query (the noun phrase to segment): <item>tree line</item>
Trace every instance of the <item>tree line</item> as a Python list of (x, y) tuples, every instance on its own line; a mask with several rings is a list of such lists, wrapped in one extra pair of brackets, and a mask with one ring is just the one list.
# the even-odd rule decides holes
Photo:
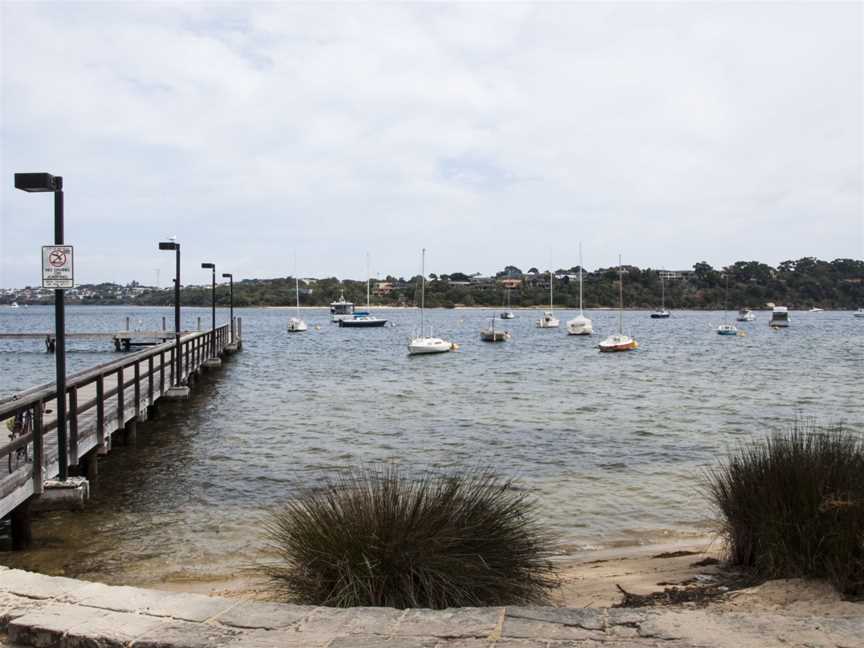
[[(783, 261), (777, 268), (755, 261), (740, 261), (721, 269), (715, 269), (705, 261), (694, 264), (692, 273), (680, 278), (664, 279), (666, 308), (683, 309), (763, 308), (769, 302), (797, 308), (853, 309), (864, 306), (864, 261), (851, 259), (827, 261), (807, 257), (794, 261)], [(464, 273), (429, 276), (426, 285), (426, 306), (432, 307), (479, 306), (496, 307), (505, 304), (507, 291), (499, 282), (504, 277), (522, 279), (522, 285), (509, 291), (510, 302), (514, 307), (529, 306), (543, 307), (549, 303), (548, 274), (537, 271), (524, 274), (515, 266), (509, 266), (492, 281), (465, 284), (471, 278)], [(245, 280), (234, 284), (234, 306), (284, 306), (295, 304), (295, 283), (292, 277)], [(342, 297), (357, 304), (366, 304), (366, 281), (341, 280), (334, 277), (321, 279), (309, 284), (301, 281), (301, 306), (325, 306)], [(658, 308), (661, 301), (661, 275), (656, 269), (624, 266), (624, 305), (629, 308)], [(618, 300), (618, 267), (609, 267), (583, 275), (583, 302), (586, 308), (617, 306)], [(372, 305), (413, 305), (419, 302), (420, 275), (408, 279), (388, 277), (382, 282), (373, 281), (373, 291), (379, 283), (391, 284), (392, 291), (387, 294), (373, 294)], [(555, 281), (554, 298), (556, 307), (578, 308), (578, 266), (554, 272), (563, 278)], [(210, 288), (189, 287), (182, 290), (182, 303), (189, 305), (208, 305), (211, 299)], [(172, 291), (151, 291), (136, 297), (132, 303), (144, 305), (166, 305), (174, 302)], [(216, 302), (225, 306), (228, 301), (227, 287), (219, 287)]]
[[(771, 302), (793, 308), (857, 309), (864, 306), (864, 261), (853, 259), (821, 260), (811, 257), (781, 262), (776, 268), (757, 261), (739, 261), (727, 267), (716, 269), (704, 261), (695, 264), (691, 270), (676, 278), (663, 279), (666, 309), (714, 309), (763, 308)], [(432, 307), (478, 306), (499, 307), (504, 305), (508, 293), (501, 280), (515, 280), (522, 283), (508, 292), (512, 307), (543, 307), (549, 304), (548, 273), (532, 268), (525, 274), (516, 266), (508, 265), (494, 277), (483, 279), (460, 272), (428, 276), (426, 286), (426, 306)], [(234, 282), (234, 306), (289, 306), (295, 304), (295, 282), (293, 277), (269, 279), (250, 279)], [(326, 306), (342, 297), (359, 305), (366, 303), (366, 282), (331, 278), (300, 282), (302, 306)], [(624, 303), (627, 308), (659, 308), (661, 301), (661, 272), (655, 269), (623, 266)], [(610, 267), (584, 273), (583, 301), (586, 308), (618, 306), (618, 267)], [(408, 306), (419, 304), (420, 275), (406, 279), (389, 276), (383, 281), (373, 281), (372, 305)], [(173, 303), (173, 290), (151, 289), (132, 297), (96, 290), (80, 302), (95, 304), (169, 305)], [(554, 301), (557, 308), (578, 308), (578, 266), (555, 271)], [(189, 306), (208, 306), (212, 300), (210, 287), (182, 287), (181, 302)], [(220, 285), (217, 289), (217, 302), (221, 307), (229, 304), (228, 286)], [(386, 294), (375, 291), (381, 282), (391, 289)]]

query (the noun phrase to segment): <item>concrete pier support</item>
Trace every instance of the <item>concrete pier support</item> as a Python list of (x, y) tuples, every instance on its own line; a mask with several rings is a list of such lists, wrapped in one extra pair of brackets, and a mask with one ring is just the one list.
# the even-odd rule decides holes
[(221, 367), (222, 363), (221, 358), (210, 358), (205, 361), (203, 366), (207, 369), (212, 369), (216, 368)]
[(34, 499), (32, 505), (32, 511), (81, 510), (89, 496), (89, 481), (83, 477), (69, 477), (66, 481), (52, 480), (45, 480), (43, 493)]
[(190, 388), (187, 386), (173, 386), (167, 389), (163, 397), (167, 400), (188, 400), (190, 395)]
[(32, 542), (32, 527), (31, 504), (32, 499), (28, 499), (20, 505), (10, 514), (12, 545), (12, 550), (23, 550), (29, 547)]
[(83, 461), (83, 473), (91, 484), (95, 484), (98, 478), (98, 452), (94, 450), (85, 457)]

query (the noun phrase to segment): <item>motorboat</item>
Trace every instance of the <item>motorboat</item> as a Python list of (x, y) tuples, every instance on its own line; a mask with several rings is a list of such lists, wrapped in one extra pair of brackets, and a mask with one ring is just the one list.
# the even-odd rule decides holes
[(545, 311), (543, 317), (536, 322), (536, 327), (546, 329), (553, 328), (557, 328), (560, 326), (560, 322), (558, 318), (554, 317), (553, 302), (553, 288), (554, 276), (550, 268), (549, 274), (550, 286), (550, 311)]
[(487, 342), (504, 342), (510, 340), (512, 337), (508, 331), (504, 330), (495, 330), (495, 318), (491, 317), (490, 327), (481, 330), (481, 340)]
[(665, 319), (670, 317), (670, 313), (665, 309), (665, 287), (664, 276), (661, 271), (660, 275), (661, 285), (661, 309), (658, 311), (652, 312), (650, 316), (653, 319)]
[(813, 307), (807, 312), (815, 313), (820, 312), (824, 312), (824, 309), (817, 307)]
[(584, 315), (583, 308), (583, 274), (582, 247), (580, 242), (579, 249), (579, 307), (580, 311), (579, 315), (567, 322), (567, 331), (569, 335), (576, 335), (581, 336), (593, 334), (593, 328), (591, 320)]
[(330, 304), (331, 323), (332, 322), (336, 323), (344, 319), (348, 319), (353, 318), (355, 310), (355, 306), (353, 302), (346, 301), (344, 297), (344, 293), (341, 293), (339, 301), (335, 301)]
[(298, 332), (304, 332), (308, 330), (307, 324), (301, 319), (300, 314), (299, 283), (299, 279), (296, 275), (296, 262), (295, 264), (295, 280), (296, 302), (296, 316), (290, 318), (287, 327), (287, 331), (291, 333)]
[(853, 316), (857, 318), (864, 318), (864, 308), (861, 308), (857, 309), (853, 314)]
[(19, 308), (18, 302), (14, 301), (10, 304), (10, 308), (16, 309)]
[(777, 328), (788, 327), (790, 324), (790, 315), (786, 306), (775, 306), (772, 311), (771, 318), (769, 324), (772, 327)]
[(756, 318), (755, 314), (749, 309), (739, 309), (737, 317), (737, 321), (746, 322), (753, 322)]
[(623, 334), (623, 266), (619, 254), (619, 332), (606, 338), (598, 346), (601, 352), (620, 352), (638, 349), (638, 344), (632, 337)]
[(428, 336), (424, 336), (425, 294), (425, 248), (423, 248), (421, 259), (421, 293), (420, 316), (420, 335), (411, 338), (408, 344), (408, 349), (409, 355), (421, 355), (443, 353), (448, 352), (455, 349), (455, 344), (437, 337), (432, 336), (431, 331)]

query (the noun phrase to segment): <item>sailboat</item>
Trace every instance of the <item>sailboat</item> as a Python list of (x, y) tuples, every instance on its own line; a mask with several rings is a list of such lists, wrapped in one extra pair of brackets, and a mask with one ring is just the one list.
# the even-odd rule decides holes
[(619, 256), (619, 332), (606, 338), (598, 345), (601, 352), (620, 352), (638, 349), (638, 344), (632, 337), (623, 334), (623, 268), (620, 255)]
[(296, 301), (296, 317), (291, 317), (288, 321), (287, 329), (289, 333), (300, 332), (304, 332), (308, 330), (307, 325), (304, 320), (300, 318), (299, 282), (299, 278), (296, 275), (296, 268), (295, 270), (295, 279)]
[(421, 295), (420, 318), (420, 335), (410, 339), (408, 346), (409, 355), (416, 355), (431, 354), (448, 352), (456, 348), (453, 343), (431, 335), (431, 326), (429, 336), (424, 336), (425, 292), (425, 255), (426, 249), (422, 248), (421, 275)]
[(545, 312), (542, 319), (536, 321), (536, 326), (539, 328), (558, 328), (560, 324), (560, 320), (554, 317), (553, 304), (553, 290), (554, 276), (551, 268), (549, 272), (550, 288), (550, 310)]
[[(361, 328), (382, 327), (386, 325), (387, 320), (372, 315), (368, 311), (354, 311), (353, 317), (338, 320), (339, 327)], [(366, 308), (370, 309), (371, 275), (369, 269), (369, 257), (367, 253), (367, 297)]]
[(510, 288), (505, 288), (506, 294), (506, 304), (507, 310), (506, 310), (499, 314), (501, 319), (514, 319), (515, 315), (510, 309)]
[(724, 303), (724, 310), (726, 314), (727, 323), (721, 324), (717, 329), (717, 334), (725, 336), (738, 336), (738, 328), (729, 320), (728, 313), (728, 274), (726, 280), (726, 291)]
[(737, 321), (748, 322), (754, 321), (756, 318), (755, 314), (749, 309), (743, 308), (738, 310)]
[(660, 311), (656, 311), (651, 313), (650, 317), (654, 319), (660, 319), (669, 318), (670, 314), (665, 308), (665, 288), (664, 275), (662, 271), (660, 272), (661, 288), (661, 307)]
[(568, 335), (592, 335), (593, 331), (592, 323), (590, 319), (584, 316), (583, 307), (583, 292), (582, 247), (580, 242), (579, 249), (579, 306), (580, 312), (578, 316), (572, 319), (567, 322)]

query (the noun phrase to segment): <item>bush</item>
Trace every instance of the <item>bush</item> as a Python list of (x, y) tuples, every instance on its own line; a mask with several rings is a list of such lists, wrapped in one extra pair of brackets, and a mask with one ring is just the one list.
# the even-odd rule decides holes
[(766, 578), (813, 576), (829, 578), (839, 590), (849, 595), (864, 595), (864, 444), (860, 436), (845, 433), (841, 427), (822, 428), (812, 423), (798, 422), (788, 432), (773, 434), (768, 440), (739, 447), (724, 464), (708, 473), (708, 489), (710, 497), (720, 515), (730, 561)]
[(543, 531), (534, 518), (532, 500), (490, 472), (480, 471), (451, 475), (425, 474), (413, 480), (395, 465), (355, 470), (341, 475), (321, 488), (308, 489), (271, 516), (266, 533), (280, 560), (264, 568), (276, 588), (290, 602), (343, 607), (352, 606), (422, 607), (435, 608), (545, 602), (549, 590), (558, 585), (550, 559), (555, 548), (554, 539)]

